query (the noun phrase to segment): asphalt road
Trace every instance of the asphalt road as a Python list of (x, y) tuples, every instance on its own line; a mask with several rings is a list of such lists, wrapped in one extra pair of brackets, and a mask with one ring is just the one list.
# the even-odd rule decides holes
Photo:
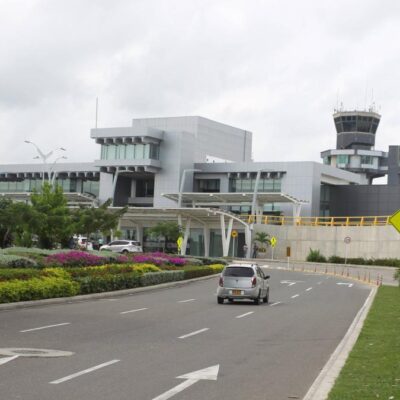
[[(356, 283), (350, 287), (348, 282), (329, 276), (270, 270), (270, 303), (257, 306), (249, 302), (218, 305), (215, 294), (218, 278), (192, 283), (184, 286), (121, 297), (0, 312), (0, 348), (17, 348), (52, 349), (74, 352), (69, 356), (56, 358), (20, 357), (12, 359), (0, 355), (0, 399), (5, 400), (69, 400), (73, 399), (98, 400), (166, 400), (160, 395), (181, 384), (188, 386), (170, 397), (175, 400), (268, 399), (273, 400), (302, 398), (342, 338), (370, 292), (370, 287)], [(217, 380), (177, 379), (176, 377), (217, 365), (212, 372), (219, 368)]]

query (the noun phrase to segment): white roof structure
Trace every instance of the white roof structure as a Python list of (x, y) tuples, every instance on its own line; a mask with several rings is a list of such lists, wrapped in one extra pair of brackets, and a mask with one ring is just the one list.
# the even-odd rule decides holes
[[(253, 192), (245, 193), (237, 193), (233, 192), (223, 193), (210, 193), (184, 192), (181, 194), (183, 203), (190, 203), (194, 206), (218, 206), (251, 205), (253, 198)], [(256, 200), (258, 204), (277, 203), (284, 203), (303, 204), (307, 202), (295, 198), (287, 194), (275, 192), (270, 192), (268, 193), (262, 192), (256, 194)], [(169, 194), (163, 194), (163, 196), (178, 203), (179, 193), (171, 193)]]

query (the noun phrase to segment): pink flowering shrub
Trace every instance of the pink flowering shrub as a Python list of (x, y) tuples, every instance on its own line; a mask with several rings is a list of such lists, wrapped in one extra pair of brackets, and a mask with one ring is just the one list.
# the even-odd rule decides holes
[(86, 252), (78, 251), (71, 251), (69, 252), (63, 252), (50, 255), (45, 258), (45, 264), (50, 265), (67, 267), (88, 266), (96, 266), (105, 264), (108, 260), (104, 257), (97, 256)]
[(186, 264), (186, 260), (183, 258), (169, 255), (164, 253), (158, 252), (153, 253), (138, 255), (133, 257), (133, 262), (138, 263), (150, 263), (158, 266), (163, 265), (168, 265), (183, 266)]

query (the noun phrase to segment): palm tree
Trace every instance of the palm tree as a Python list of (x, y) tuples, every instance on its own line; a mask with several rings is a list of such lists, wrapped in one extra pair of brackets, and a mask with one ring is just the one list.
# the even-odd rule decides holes
[(264, 246), (269, 246), (270, 244), (270, 238), (269, 234), (268, 234), (264, 232), (257, 232), (255, 236), (255, 241), (258, 242), (261, 246), (266, 245)]

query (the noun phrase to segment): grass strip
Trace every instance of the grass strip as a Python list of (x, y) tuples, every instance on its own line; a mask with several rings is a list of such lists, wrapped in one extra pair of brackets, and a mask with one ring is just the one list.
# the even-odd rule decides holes
[(380, 399), (391, 400), (400, 399), (400, 291), (398, 287), (383, 286), (379, 289), (356, 344), (351, 352), (347, 361), (329, 395), (328, 400), (357, 400)]

